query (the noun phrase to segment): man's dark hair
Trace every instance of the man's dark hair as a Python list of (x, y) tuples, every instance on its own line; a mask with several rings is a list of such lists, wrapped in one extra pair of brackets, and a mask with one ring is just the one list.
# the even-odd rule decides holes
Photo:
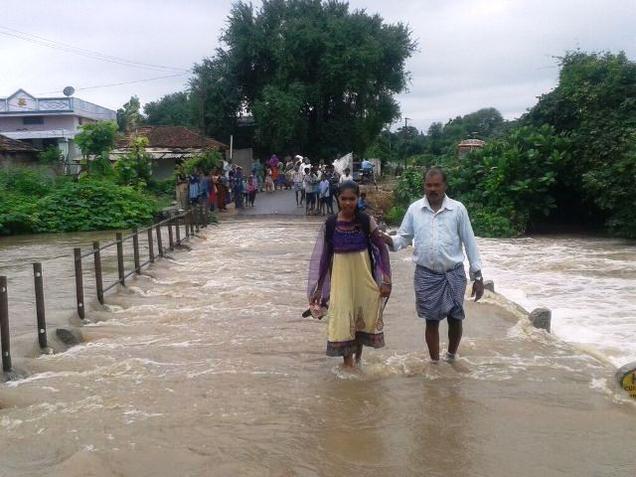
[(444, 183), (448, 185), (447, 178), (445, 171), (440, 167), (436, 166), (432, 166), (427, 170), (426, 171), (424, 175), (424, 179), (425, 179), (430, 176), (435, 175), (440, 175), (442, 178)]

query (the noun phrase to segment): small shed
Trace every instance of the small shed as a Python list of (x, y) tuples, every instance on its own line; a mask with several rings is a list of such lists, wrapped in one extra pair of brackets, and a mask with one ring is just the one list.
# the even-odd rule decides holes
[(130, 152), (130, 142), (136, 137), (144, 136), (149, 140), (145, 151), (153, 158), (153, 176), (159, 180), (169, 178), (174, 172), (177, 165), (191, 157), (212, 150), (218, 151), (223, 155), (228, 148), (226, 144), (204, 136), (192, 130), (182, 126), (144, 126), (136, 129), (119, 138), (114, 149), (110, 155), (111, 160), (115, 161), (120, 157)]
[(476, 139), (467, 139), (460, 142), (458, 146), (458, 157), (462, 157), (474, 150), (480, 149), (484, 147), (486, 143), (482, 140)]
[(23, 141), (12, 139), (2, 135), (0, 135), (0, 164), (5, 167), (15, 165), (30, 165), (36, 163), (38, 160), (38, 154), (40, 150)]

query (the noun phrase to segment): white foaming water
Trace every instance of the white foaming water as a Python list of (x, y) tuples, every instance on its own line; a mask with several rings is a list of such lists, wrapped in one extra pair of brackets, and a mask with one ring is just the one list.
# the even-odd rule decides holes
[(636, 253), (636, 243), (614, 239), (546, 236), (540, 237), (513, 239), (479, 239), (485, 278), (494, 280), (496, 291), (530, 311), (540, 305), (552, 309), (552, 331), (555, 335), (596, 355), (602, 356), (617, 367), (636, 360)]

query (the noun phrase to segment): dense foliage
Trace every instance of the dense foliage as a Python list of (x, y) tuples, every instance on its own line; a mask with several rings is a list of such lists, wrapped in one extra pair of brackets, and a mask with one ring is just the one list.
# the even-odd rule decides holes
[(194, 124), (192, 119), (194, 114), (193, 107), (190, 96), (187, 92), (178, 92), (169, 94), (156, 101), (151, 102), (144, 105), (144, 111), (146, 115), (145, 123), (151, 125), (179, 125), (191, 128)]
[[(404, 128), (396, 133), (383, 133), (375, 142), (373, 152), (400, 154), (412, 167), (400, 180), (396, 194), (396, 204), (388, 218), (399, 222), (408, 203), (421, 195), (421, 184), (416, 184), (423, 168), (438, 164), (447, 169), (449, 177), (449, 195), (467, 204), (477, 234), (494, 236), (517, 235), (546, 226), (571, 226), (595, 229), (604, 226), (609, 232), (628, 237), (636, 237), (636, 189), (633, 185), (636, 175), (636, 65), (622, 54), (590, 54), (575, 52), (562, 57), (559, 84), (554, 90), (540, 97), (538, 104), (518, 121), (504, 122), (496, 111), (489, 108), (449, 121), (445, 126), (434, 122), (426, 135)], [(462, 157), (457, 154), (457, 142), (471, 136), (486, 140), (486, 147)]]
[(263, 152), (292, 153), (300, 151), (313, 157), (329, 158), (352, 151), (363, 153), (384, 126), (399, 118), (399, 107), (393, 96), (405, 90), (408, 78), (404, 64), (416, 47), (409, 30), (404, 24), (387, 24), (377, 15), (370, 15), (361, 10), (350, 11), (347, 3), (336, 0), (265, 0), (258, 9), (250, 3), (240, 0), (234, 4), (221, 37), (223, 47), (194, 66), (189, 91), (169, 95), (145, 106), (149, 124), (195, 125), (207, 135), (227, 142), (231, 133), (239, 139), (246, 128), (242, 116), (253, 118), (254, 126), (248, 125), (252, 145)]
[(570, 140), (573, 158), (567, 180), (563, 185), (576, 199), (573, 205), (581, 211), (581, 219), (587, 222), (596, 222), (600, 219), (612, 230), (622, 235), (636, 237), (636, 190), (633, 185), (636, 175), (636, 62), (629, 60), (624, 53), (587, 54), (578, 51), (567, 54), (561, 61), (559, 84), (553, 91), (542, 96), (537, 105), (521, 120), (529, 124), (551, 124), (558, 134)]
[(119, 229), (128, 228), (141, 224), (151, 222), (155, 211), (155, 200), (136, 189), (131, 187), (116, 186), (112, 182), (94, 179), (84, 179), (76, 182), (67, 182), (57, 189), (51, 194), (38, 201), (36, 217), (37, 222), (36, 231), (41, 232), (102, 230), (107, 229)]
[(49, 169), (20, 168), (0, 169), (0, 234), (4, 235), (29, 233), (116, 229), (129, 227), (146, 223), (152, 220), (157, 205), (154, 196), (134, 188), (119, 186), (111, 180), (88, 176), (79, 180), (51, 175)]
[(78, 136), (86, 162), (87, 169), (78, 179), (55, 175), (51, 167), (29, 168), (7, 168), (0, 170), (0, 234), (12, 234), (46, 232), (61, 232), (127, 228), (151, 221), (160, 204), (173, 198), (175, 179), (159, 182), (152, 180), (152, 164), (145, 150), (147, 139), (139, 136), (133, 140), (130, 153), (119, 160), (113, 169), (109, 157), (109, 151), (113, 147), (116, 128), (115, 123), (96, 123), (85, 126)]
[(85, 158), (92, 156), (98, 156), (113, 149), (115, 144), (115, 138), (117, 133), (118, 127), (116, 123), (112, 121), (105, 121), (101, 122), (87, 124), (80, 126), (81, 132), (75, 136), (75, 141), (77, 145), (81, 150)]

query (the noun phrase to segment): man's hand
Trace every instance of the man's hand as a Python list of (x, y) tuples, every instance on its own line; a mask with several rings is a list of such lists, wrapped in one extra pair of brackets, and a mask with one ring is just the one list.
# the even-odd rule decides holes
[(476, 302), (481, 299), (484, 293), (484, 284), (483, 280), (475, 280), (473, 283), (472, 294), (471, 292), (471, 297), (475, 297), (474, 301)]
[(314, 292), (314, 293), (311, 300), (310, 305), (319, 305), (321, 301), (322, 295), (322, 290), (319, 289)]

